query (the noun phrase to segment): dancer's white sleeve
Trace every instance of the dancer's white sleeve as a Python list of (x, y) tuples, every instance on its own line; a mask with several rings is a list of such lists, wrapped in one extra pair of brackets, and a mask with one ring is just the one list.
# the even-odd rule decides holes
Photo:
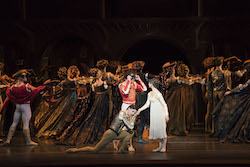
[(161, 104), (164, 110), (165, 114), (165, 116), (169, 116), (168, 108), (166, 103), (161, 93), (158, 93), (158, 97), (157, 95), (159, 101), (160, 101)]

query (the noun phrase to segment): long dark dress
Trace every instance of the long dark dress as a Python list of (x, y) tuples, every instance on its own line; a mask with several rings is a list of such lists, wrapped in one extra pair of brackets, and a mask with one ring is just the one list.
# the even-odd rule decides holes
[(168, 123), (168, 134), (171, 135), (182, 136), (186, 136), (186, 130), (190, 130), (192, 126), (192, 124), (194, 120), (194, 92), (191, 86), (190, 86), (186, 84), (179, 84), (177, 81), (169, 84), (170, 88), (166, 93), (165, 96), (165, 100), (167, 103), (169, 110), (170, 115), (170, 119)]
[(112, 89), (112, 96), (113, 108), (112, 115), (110, 121), (111, 121), (115, 118), (116, 114), (118, 114), (121, 109), (122, 101), (122, 97), (120, 93), (118, 85), (111, 85)]
[(36, 117), (35, 122), (35, 126), (38, 130), (37, 134), (35, 135), (38, 137), (54, 137), (58, 135), (62, 130), (65, 124), (65, 119), (70, 112), (73, 105), (76, 101), (78, 97), (77, 92), (75, 87), (75, 83), (68, 80), (64, 80), (60, 84), (56, 89), (60, 90), (61, 88), (61, 92), (55, 97), (55, 101), (49, 106), (49, 102), (43, 101), (41, 105), (37, 107), (39, 108), (37, 109), (41, 111), (41, 113), (38, 112), (38, 114)]
[(104, 87), (104, 85), (100, 85), (102, 86), (95, 87), (94, 97), (94, 101), (91, 106), (89, 112), (87, 111), (84, 112), (83, 109), (80, 113), (65, 130), (60, 137), (57, 138), (59, 144), (74, 145), (91, 144), (97, 142), (102, 136), (105, 131), (109, 126), (109, 96), (108, 92)]
[(235, 91), (232, 93), (226, 96), (224, 96), (214, 110), (213, 119), (214, 119), (215, 129), (215, 133), (219, 140), (223, 142), (227, 141), (228, 142), (245, 142), (250, 143), (250, 80), (249, 80), (243, 89)]

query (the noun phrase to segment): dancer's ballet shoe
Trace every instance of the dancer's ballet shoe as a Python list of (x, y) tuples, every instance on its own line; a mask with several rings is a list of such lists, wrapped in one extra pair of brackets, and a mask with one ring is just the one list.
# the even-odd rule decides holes
[(38, 143), (31, 141), (27, 141), (26, 144), (26, 146), (38, 146)]
[(164, 148), (160, 150), (161, 153), (165, 153), (166, 152), (166, 148)]
[(77, 148), (69, 148), (71, 149), (67, 149), (66, 152), (69, 153), (76, 153), (78, 151)]
[(160, 152), (161, 150), (160, 146), (159, 148), (152, 150), (152, 152)]
[(130, 146), (128, 149), (129, 152), (135, 152), (135, 150), (133, 146)]

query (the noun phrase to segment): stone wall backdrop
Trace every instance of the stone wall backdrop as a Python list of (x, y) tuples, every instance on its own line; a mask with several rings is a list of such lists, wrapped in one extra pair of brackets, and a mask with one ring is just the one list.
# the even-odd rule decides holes
[[(10, 75), (22, 68), (33, 68), (38, 74), (43, 67), (52, 66), (57, 69), (60, 66), (69, 66), (73, 64), (78, 65), (82, 72), (86, 74), (85, 66), (93, 67), (98, 59), (104, 58), (110, 60), (120, 60), (125, 63), (128, 63), (135, 60), (143, 60), (146, 62), (145, 71), (156, 74), (161, 71), (161, 66), (167, 61), (179, 60), (184, 62), (190, 67), (192, 74), (199, 74), (203, 72), (201, 62), (208, 56), (225, 56), (223, 57), (236, 56), (243, 60), (249, 58), (250, 46), (250, 0), (233, 1), (223, 0), (9, 0), (7, 1), (0, 1), (0, 60), (6, 64), (5, 73)], [(197, 110), (202, 107), (197, 104)]]

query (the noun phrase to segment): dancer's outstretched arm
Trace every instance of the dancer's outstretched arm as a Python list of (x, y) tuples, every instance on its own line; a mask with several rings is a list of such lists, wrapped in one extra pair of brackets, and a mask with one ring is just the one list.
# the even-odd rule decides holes
[(148, 108), (149, 108), (150, 104), (150, 100), (149, 99), (150, 93), (148, 93), (148, 95), (146, 103), (139, 109), (138, 110), (137, 115), (139, 115), (141, 111), (143, 111)]

